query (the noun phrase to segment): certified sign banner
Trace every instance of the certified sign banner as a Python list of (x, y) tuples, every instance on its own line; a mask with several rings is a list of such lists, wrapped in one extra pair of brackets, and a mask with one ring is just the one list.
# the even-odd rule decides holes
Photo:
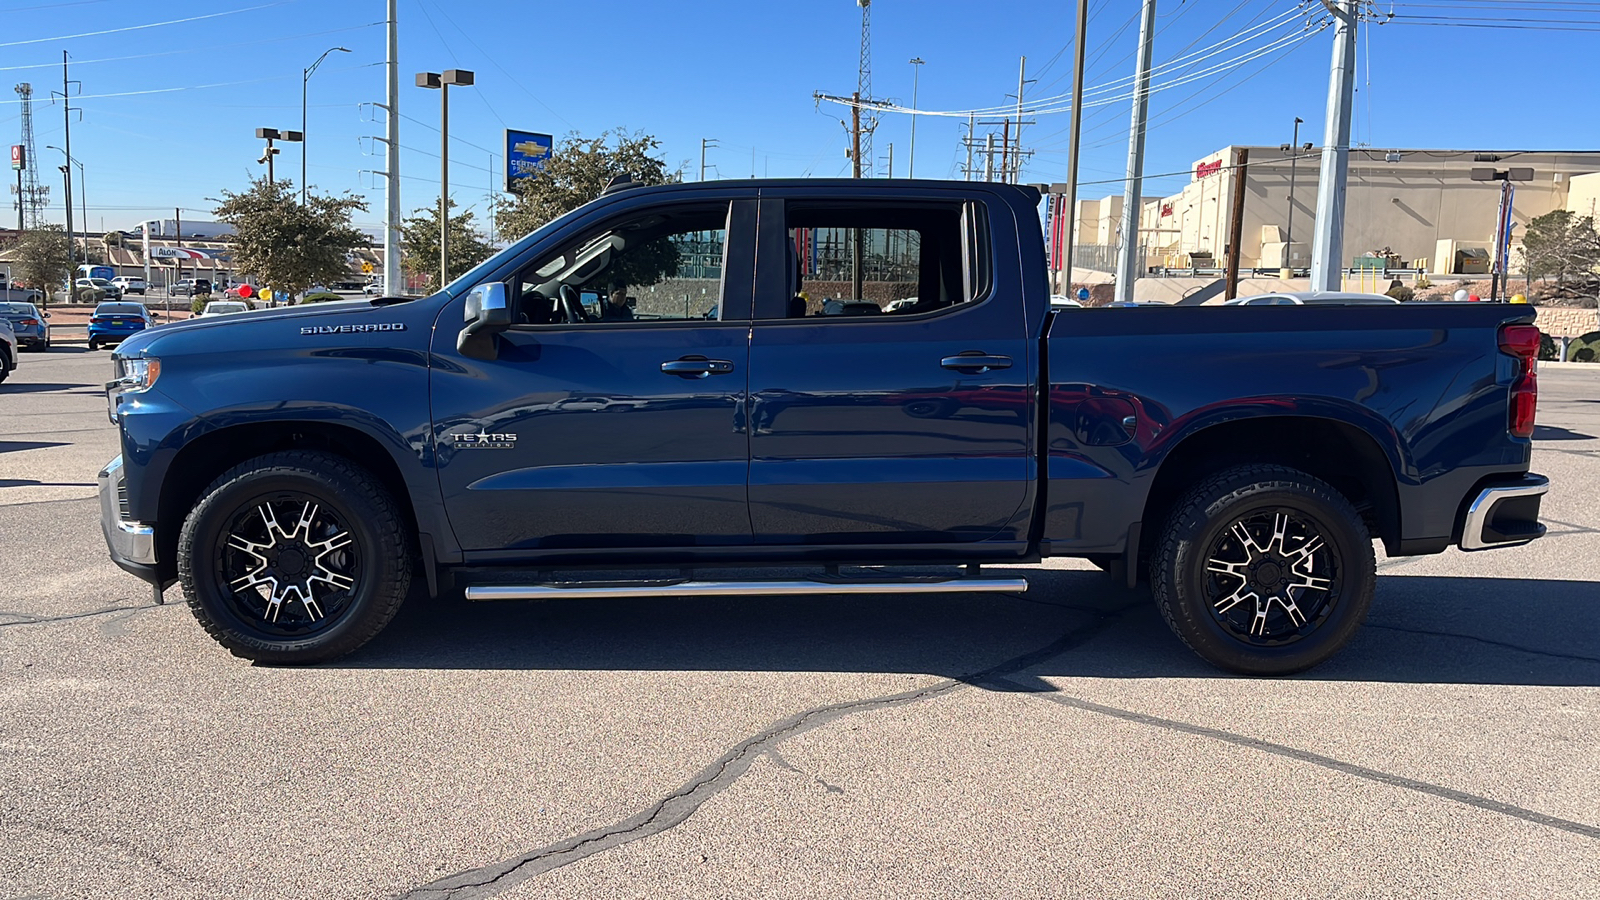
[(505, 133), (506, 165), (506, 190), (514, 193), (514, 185), (522, 181), (536, 177), (552, 154), (553, 139), (551, 135), (507, 129)]

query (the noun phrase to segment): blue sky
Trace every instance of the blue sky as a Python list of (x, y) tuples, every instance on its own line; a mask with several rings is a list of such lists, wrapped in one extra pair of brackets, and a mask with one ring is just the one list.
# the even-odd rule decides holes
[[(845, 108), (813, 102), (814, 90), (846, 95), (855, 88), (861, 14), (853, 0), (808, 0), (783, 4), (704, 0), (698, 3), (401, 0), (400, 7), (403, 206), (408, 211), (433, 202), (438, 190), (439, 93), (411, 87), (415, 72), (456, 67), (476, 70), (477, 86), (452, 89), (452, 197), (481, 210), (497, 175), (503, 128), (590, 135), (615, 127), (654, 133), (670, 166), (697, 176), (701, 137), (718, 139), (707, 159), (722, 178), (847, 175)], [(381, 146), (366, 137), (381, 134), (384, 85), (384, 0), (173, 0), (159, 4), (127, 0), (1, 0), (0, 76), (35, 85), (35, 141), (59, 222), (61, 181), (62, 107), (45, 101), (61, 87), (61, 52), (69, 52), (83, 119), (72, 123), (73, 154), (86, 166), (90, 226), (118, 228), (183, 207), (186, 217), (207, 218), (220, 189), (242, 190), (263, 168), (256, 127), (299, 128), (301, 71), (331, 46), (351, 49), (331, 55), (310, 82), (309, 179), (316, 188), (362, 193), (372, 206), (360, 223), (376, 226), (383, 206)], [(1366, 31), (1360, 43), (1355, 142), (1383, 148), (1596, 149), (1600, 136), (1582, 101), (1597, 38), (1600, 6), (1572, 0), (1398, 0), (1376, 6), (1397, 19)], [(1213, 55), (1155, 77), (1147, 173), (1179, 172), (1221, 145), (1287, 143), (1294, 116), (1303, 117), (1302, 140), (1321, 141), (1332, 30), (1293, 39), (1321, 4), (1278, 0), (1159, 0), (1155, 58), (1158, 66), (1188, 52)], [(1074, 4), (1068, 0), (975, 3), (950, 0), (876, 0), (872, 7), (874, 93), (910, 106), (914, 57), (922, 58), (918, 107), (955, 111), (1014, 103), (1019, 57), (1028, 56), (1029, 100), (1070, 92)], [(1117, 82), (1133, 74), (1138, 0), (1091, 0), (1087, 88), (1104, 102), (1087, 110), (1081, 178), (1091, 183), (1123, 176), (1130, 106)], [(919, 116), (916, 139), (918, 177), (957, 177), (965, 118)], [(1054, 111), (1023, 132), (1024, 145), (1037, 151), (1023, 174), (1026, 181), (1065, 180), (1069, 115)], [(888, 113), (874, 137), (877, 157), (894, 144), (896, 175), (906, 174), (911, 117)], [(14, 93), (5, 90), (0, 107), (0, 140), (16, 143), (21, 122)], [(299, 181), (300, 149), (287, 144), (278, 158), (278, 175)], [(1146, 195), (1175, 191), (1187, 175), (1151, 181)], [(1121, 191), (1118, 184), (1088, 184), (1085, 197)], [(1452, 17), (1456, 25), (1429, 24), (1424, 16)]]

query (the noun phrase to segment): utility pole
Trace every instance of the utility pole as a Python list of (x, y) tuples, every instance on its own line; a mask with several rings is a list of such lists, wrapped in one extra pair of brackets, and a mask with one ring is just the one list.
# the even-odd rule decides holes
[(1119, 252), (1115, 280), (1115, 297), (1118, 302), (1132, 302), (1134, 298), (1134, 282), (1143, 274), (1144, 264), (1139, 228), (1142, 209), (1142, 183), (1155, 24), (1155, 0), (1143, 0), (1134, 97), (1121, 224), (1122, 245)]
[(1022, 145), (1021, 138), (1023, 122), (1023, 91), (1027, 82), (1025, 77), (1026, 63), (1026, 57), (1022, 55), (1019, 67), (1019, 84), (1017, 94), (1017, 124), (1015, 136), (1016, 152), (1013, 157), (1014, 169), (1011, 180), (1012, 183), (1020, 183), (1022, 166)]
[(1325, 0), (1336, 21), (1327, 103), (1316, 217), (1312, 245), (1311, 290), (1336, 291), (1342, 287), (1342, 242), (1344, 225), (1349, 149), (1355, 80), (1356, 44), (1358, 21), (1357, 0)]
[(398, 64), (397, 0), (388, 0), (387, 15), (387, 51), (386, 72), (387, 76), (386, 135), (386, 217), (384, 233), (384, 295), (399, 296), (403, 293), (402, 273), (400, 175), (399, 116), (398, 106), (400, 98)]
[(1227, 251), (1225, 300), (1231, 300), (1237, 297), (1242, 237), (1243, 218), (1248, 159), (1248, 148), (1241, 148), (1236, 152), (1235, 165), (1230, 176), (1232, 183), (1231, 214), (1229, 240)]
[(966, 143), (967, 156), (965, 170), (964, 169), (965, 180), (972, 181), (973, 163), (973, 151), (975, 139), (975, 116), (969, 115), (969, 122)]
[(1061, 292), (1065, 293), (1071, 284), (1074, 234), (1073, 227), (1076, 223), (1076, 202), (1079, 161), (1081, 146), (1083, 87), (1087, 25), (1088, 0), (1078, 0), (1075, 45), (1075, 69), (1071, 111), (1070, 148), (1066, 196), (1067, 230), (1064, 245), (1064, 284)]
[(926, 62), (918, 57), (908, 61), (913, 67), (914, 75), (913, 96), (909, 159), (908, 167), (909, 171), (908, 178), (914, 178), (915, 151), (915, 142), (917, 118), (915, 111), (918, 107), (918, 89), (921, 66)]
[(63, 49), (63, 85), (62, 94), (64, 121), (64, 153), (68, 159), (65, 194), (66, 222), (69, 256), (69, 262), (75, 262), (76, 257), (72, 213), (70, 167), (71, 152), (70, 133), (70, 115), (72, 108), (69, 100), (70, 92), (68, 74), (68, 52)]
[(1001, 183), (1009, 182), (1010, 164), (1010, 120), (1008, 116), (1003, 124), (1000, 175)]
[(994, 141), (995, 135), (991, 132), (986, 135), (986, 141), (985, 156), (986, 160), (984, 181), (991, 182), (994, 180)]
[(702, 138), (701, 144), (699, 180), (706, 181), (707, 157), (707, 151), (708, 147), (715, 147), (718, 143), (718, 139), (708, 139)]

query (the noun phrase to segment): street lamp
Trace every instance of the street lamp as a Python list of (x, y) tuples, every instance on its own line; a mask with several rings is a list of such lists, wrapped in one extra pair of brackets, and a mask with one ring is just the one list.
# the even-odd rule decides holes
[(266, 149), (262, 157), (257, 162), (267, 164), (269, 185), (274, 183), (274, 158), (280, 150), (272, 145), (276, 139), (291, 142), (303, 142), (303, 133), (298, 131), (281, 131), (271, 128), (256, 128), (256, 137), (266, 140)]
[(908, 61), (914, 68), (914, 79), (911, 128), (909, 171), (908, 178), (914, 178), (915, 151), (915, 138), (917, 119), (916, 111), (918, 104), (917, 96), (920, 72), (920, 67), (926, 63), (919, 56)]
[(1294, 209), (1294, 197), (1298, 155), (1303, 151), (1309, 151), (1313, 146), (1309, 141), (1302, 146), (1298, 141), (1298, 126), (1304, 123), (1303, 119), (1295, 117), (1292, 143), (1280, 145), (1280, 150), (1290, 152), (1291, 170), (1288, 199), (1287, 232), (1284, 253), (1281, 269), (1292, 274), (1292, 244)]
[(302, 182), (301, 201), (303, 206), (306, 202), (307, 174), (306, 151), (303, 136), (306, 130), (307, 122), (307, 87), (309, 79), (327, 56), (333, 52), (351, 52), (348, 48), (340, 47), (335, 47), (327, 50), (312, 64), (303, 70), (302, 91)]
[[(88, 231), (85, 178), (85, 168), (83, 163), (70, 155), (64, 149), (51, 145), (47, 145), (47, 149), (54, 149), (64, 153), (70, 164), (77, 165), (80, 173), (79, 196), (83, 227), (83, 233), (87, 236)], [(68, 201), (70, 204), (70, 183)], [(87, 237), (85, 238), (87, 246)]]
[(440, 209), (440, 290), (448, 281), (448, 87), (453, 86), (469, 86), (474, 84), (474, 73), (468, 70), (448, 69), (441, 73), (424, 72), (416, 75), (415, 82), (418, 87), (441, 90), (441, 186)]

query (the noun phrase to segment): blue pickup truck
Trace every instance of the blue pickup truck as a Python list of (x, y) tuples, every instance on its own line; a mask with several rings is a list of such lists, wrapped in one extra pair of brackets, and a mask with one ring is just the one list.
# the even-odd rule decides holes
[(470, 599), (1026, 590), (1026, 580), (991, 568), (1062, 556), (1085, 558), (1134, 584), (1145, 577), (1172, 630), (1203, 659), (1232, 672), (1282, 675), (1325, 661), (1357, 630), (1374, 593), (1374, 539), (1391, 557), (1520, 545), (1544, 534), (1537, 515), (1547, 479), (1529, 473), (1538, 337), (1528, 306), (1448, 305), (1053, 309), (1034, 188), (936, 181), (755, 180), (639, 187), (622, 184), (519, 241), (433, 296), (326, 303), (182, 323), (133, 335), (117, 349), (107, 398), (123, 451), (99, 475), (104, 531), (115, 563), (161, 590), (178, 582), (200, 624), (235, 655), (275, 663), (317, 663), (356, 650), (386, 626), (418, 577), (431, 595), (458, 588)]

